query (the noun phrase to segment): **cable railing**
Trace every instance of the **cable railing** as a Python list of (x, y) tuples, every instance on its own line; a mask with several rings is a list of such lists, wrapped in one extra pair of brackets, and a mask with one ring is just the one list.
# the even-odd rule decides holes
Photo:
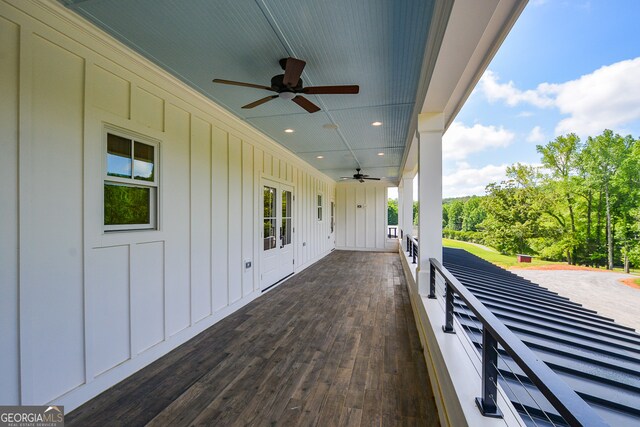
[[(458, 295), (482, 326), (481, 366), (482, 377), (481, 396), (476, 399), (476, 403), (482, 414), (488, 417), (502, 417), (501, 412), (497, 404), (498, 388), (498, 376), (505, 380), (498, 368), (498, 359), (502, 359), (499, 352), (499, 346), (513, 360), (540, 392), (570, 426), (603, 426), (607, 425), (589, 405), (542, 361), (481, 302), (436, 259), (430, 257), (430, 284), (428, 298), (436, 299), (436, 288), (443, 294), (445, 302), (445, 316), (443, 330), (447, 333), (455, 333), (454, 324), (454, 296)], [(407, 252), (412, 256), (415, 250), (417, 257), (417, 240), (406, 235)], [(443, 286), (435, 286), (437, 282)], [(553, 426), (553, 421), (549, 420)]]
[(409, 254), (409, 257), (412, 258), (412, 264), (416, 264), (417, 263), (418, 255), (418, 243), (417, 239), (412, 236), (407, 234), (406, 237), (406, 250)]

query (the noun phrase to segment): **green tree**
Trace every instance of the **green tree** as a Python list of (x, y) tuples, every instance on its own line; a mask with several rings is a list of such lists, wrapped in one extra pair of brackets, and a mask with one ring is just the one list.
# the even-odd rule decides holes
[(445, 229), (447, 228), (448, 224), (448, 211), (447, 204), (443, 203), (442, 210), (442, 228)]
[(464, 204), (462, 218), (462, 231), (478, 231), (478, 226), (486, 217), (486, 213), (482, 205), (480, 197), (474, 196), (467, 200)]
[[(562, 195), (568, 211), (569, 221), (568, 227), (564, 220), (558, 222), (565, 230), (564, 236), (567, 248), (567, 261), (571, 264), (575, 264), (576, 260), (576, 249), (578, 245), (576, 234), (575, 203), (575, 189), (577, 185), (576, 174), (580, 150), (581, 149), (579, 136), (572, 133), (565, 136), (558, 136), (555, 140), (551, 141), (544, 146), (537, 144), (537, 150), (542, 156), (542, 163), (550, 172), (550, 176), (547, 177), (547, 187), (553, 191)], [(562, 214), (556, 210), (554, 217), (558, 220)], [(558, 211), (564, 211), (561, 207)]]
[(398, 200), (396, 199), (388, 199), (388, 225), (398, 225)]
[(589, 137), (585, 146), (583, 159), (585, 167), (592, 178), (591, 182), (600, 188), (604, 195), (606, 228), (607, 246), (607, 269), (613, 269), (614, 263), (614, 248), (613, 215), (612, 209), (616, 195), (616, 175), (634, 140), (630, 136), (622, 137), (607, 129), (600, 135), (596, 137)]
[(486, 217), (479, 227), (485, 232), (485, 242), (504, 253), (508, 254), (533, 252), (530, 240), (543, 234), (541, 219), (543, 212), (541, 203), (540, 190), (538, 185), (539, 173), (535, 167), (519, 164), (507, 167), (507, 180), (499, 184), (494, 183), (487, 186), (487, 196), (483, 200), (482, 206), (486, 212)]
[(462, 230), (463, 216), (464, 203), (460, 200), (455, 200), (450, 203), (446, 205), (448, 221), (446, 228), (458, 231)]
[(640, 204), (640, 144), (629, 136), (625, 138), (625, 154), (621, 163), (613, 179), (613, 186), (616, 190), (617, 195), (616, 200), (616, 207), (614, 210), (617, 214), (615, 233), (615, 239), (619, 242), (622, 259), (625, 271), (628, 273), (630, 269), (630, 256), (635, 247), (638, 243), (636, 210)]

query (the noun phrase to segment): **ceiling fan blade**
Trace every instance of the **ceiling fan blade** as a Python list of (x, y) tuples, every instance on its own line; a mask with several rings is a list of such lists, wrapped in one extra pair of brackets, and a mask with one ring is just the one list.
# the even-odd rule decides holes
[(276, 92), (271, 87), (260, 85), (249, 83), (233, 81), (229, 80), (219, 79), (214, 79), (213, 82), (215, 83), (219, 83), (223, 84), (241, 86), (267, 90)]
[(283, 81), (284, 85), (291, 87), (296, 87), (297, 85), (303, 70), (306, 64), (306, 62), (295, 58), (289, 57), (286, 62), (285, 71)]
[(359, 85), (344, 85), (342, 86), (315, 86), (307, 87), (303, 89), (303, 93), (308, 94), (359, 94)]
[(296, 103), (307, 111), (307, 112), (312, 113), (319, 111), (320, 109), (319, 107), (304, 97), (298, 95), (291, 100)]
[(367, 180), (380, 180), (381, 178), (364, 177), (363, 177), (362, 179)]
[(278, 97), (280, 95), (271, 95), (273, 96), (268, 96), (266, 97), (253, 102), (242, 107), (244, 109), (250, 109), (263, 104), (269, 101)]

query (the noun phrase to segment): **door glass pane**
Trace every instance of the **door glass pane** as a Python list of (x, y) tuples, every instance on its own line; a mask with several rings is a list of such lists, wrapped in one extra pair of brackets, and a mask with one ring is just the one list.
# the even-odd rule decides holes
[(131, 140), (107, 133), (107, 174), (111, 176), (131, 178)]
[(289, 191), (283, 191), (282, 194), (282, 244), (286, 245), (291, 243), (292, 231), (291, 213), (291, 209), (292, 193)]
[(334, 231), (334, 219), (335, 205), (333, 201), (331, 203), (331, 213), (330, 211), (331, 217), (331, 225), (330, 223), (331, 233), (335, 232)]
[(276, 248), (276, 216), (277, 212), (276, 207), (276, 189), (271, 187), (265, 186), (263, 190), (264, 218), (263, 229), (263, 250), (268, 250)]
[(154, 181), (154, 147), (150, 145), (137, 142), (135, 142), (134, 149), (134, 178), (136, 179), (148, 181)]
[(276, 214), (276, 189), (271, 187), (265, 186), (263, 193), (264, 212), (263, 216), (265, 219), (270, 218), (275, 218)]
[(276, 218), (272, 219), (264, 219), (264, 251), (276, 248)]

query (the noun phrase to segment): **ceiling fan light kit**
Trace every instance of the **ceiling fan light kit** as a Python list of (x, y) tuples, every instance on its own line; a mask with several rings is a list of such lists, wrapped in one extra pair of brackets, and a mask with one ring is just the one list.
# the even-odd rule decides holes
[(278, 97), (287, 100), (291, 100), (310, 113), (318, 112), (321, 108), (299, 94), (319, 95), (324, 94), (355, 94), (359, 93), (359, 85), (351, 85), (317, 86), (304, 87), (301, 75), (307, 62), (294, 58), (290, 57), (279, 60), (279, 64), (284, 69), (284, 74), (280, 74), (271, 78), (271, 87), (261, 85), (222, 79), (213, 79), (214, 83), (248, 87), (276, 92), (278, 94), (268, 96), (243, 106), (242, 109), (251, 109), (270, 101)]
[(286, 91), (284, 92), (279, 93), (279, 97), (282, 99), (289, 100), (291, 100), (296, 96), (295, 93)]

